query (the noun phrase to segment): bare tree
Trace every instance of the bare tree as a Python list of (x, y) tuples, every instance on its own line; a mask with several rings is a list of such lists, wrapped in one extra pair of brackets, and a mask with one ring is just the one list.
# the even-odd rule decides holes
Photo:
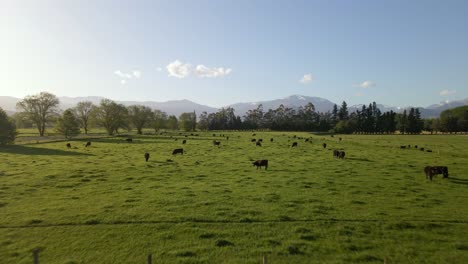
[(79, 102), (75, 108), (73, 108), (73, 111), (85, 133), (86, 134), (88, 133), (88, 129), (91, 116), (95, 107), (91, 101), (82, 101), (84, 102)]
[(46, 92), (42, 92), (37, 95), (27, 96), (21, 101), (17, 103), (17, 108), (21, 109), (33, 123), (37, 126), (40, 136), (44, 136), (46, 124), (57, 112), (57, 108), (59, 104), (59, 100), (55, 95)]

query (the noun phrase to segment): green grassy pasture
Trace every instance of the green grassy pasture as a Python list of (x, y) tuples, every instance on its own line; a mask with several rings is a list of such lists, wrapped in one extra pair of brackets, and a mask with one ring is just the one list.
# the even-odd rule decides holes
[[(145, 263), (148, 252), (153, 254), (153, 263), (261, 263), (263, 256), (267, 256), (269, 263), (451, 263), (468, 263), (468, 136), (430, 135), (411, 136), (389, 135), (378, 136), (348, 135), (331, 137), (303, 133), (257, 132), (255, 138), (264, 138), (263, 147), (257, 147), (251, 142), (252, 132), (212, 132), (195, 136), (174, 134), (134, 136), (134, 143), (127, 143), (124, 137), (117, 137), (92, 139), (92, 147), (84, 148), (85, 138), (69, 141), (74, 148), (67, 149), (64, 141), (24, 144), (0, 148), (0, 263), (32, 263), (32, 250), (39, 247), (41, 263)], [(432, 182), (426, 179), (422, 169), (427, 165), (448, 165), (450, 175), (447, 180), (437, 175)], [(258, 159), (269, 159), (269, 170), (256, 170), (251, 163)], [(347, 152), (344, 161), (333, 158), (332, 149), (343, 149)], [(173, 156), (171, 151), (182, 146), (186, 154)], [(432, 153), (415, 149), (414, 145), (431, 149)], [(214, 139), (223, 141), (219, 148), (212, 145)], [(144, 161), (144, 152), (152, 154), (148, 163)], [(291, 137), (313, 138), (311, 143)], [(295, 140), (300, 144), (296, 149), (290, 147)], [(412, 149), (400, 149), (400, 145), (409, 145)], [(328, 144), (327, 150), (321, 146), (324, 142)], [(231, 137), (227, 141), (221, 134)], [(186, 146), (180, 142), (187, 138)]]

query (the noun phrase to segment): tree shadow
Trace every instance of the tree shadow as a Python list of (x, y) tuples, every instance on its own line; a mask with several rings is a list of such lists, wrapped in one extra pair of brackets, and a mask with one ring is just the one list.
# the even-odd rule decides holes
[(21, 145), (12, 145), (10, 146), (0, 147), (0, 153), (12, 154), (25, 155), (49, 155), (76, 156), (95, 156), (92, 154), (82, 153), (78, 152), (70, 151), (55, 149), (32, 147)]

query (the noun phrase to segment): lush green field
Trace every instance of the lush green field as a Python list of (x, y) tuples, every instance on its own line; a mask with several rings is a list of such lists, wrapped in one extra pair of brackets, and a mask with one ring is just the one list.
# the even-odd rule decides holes
[[(168, 135), (134, 137), (133, 144), (120, 137), (94, 139), (90, 148), (84, 148), (85, 139), (71, 141), (73, 149), (67, 149), (64, 141), (5, 147), (0, 148), (0, 263), (32, 263), (32, 250), (39, 247), (41, 263), (145, 263), (148, 253), (153, 253), (153, 263), (261, 263), (264, 254), (270, 263), (348, 263), (353, 262), (386, 263), (468, 263), (468, 136), (378, 136), (344, 135), (341, 142), (335, 137), (314, 135), (306, 133), (257, 132), (256, 138), (265, 139), (262, 148), (250, 142), (252, 132), (217, 132), (196, 136), (173, 134), (177, 141)], [(447, 180), (437, 175), (432, 182), (426, 179), (422, 168), (427, 165), (447, 165), (450, 175)], [(251, 161), (259, 159), (269, 159), (269, 170), (256, 170)], [(344, 160), (334, 159), (331, 150), (340, 148), (347, 152)], [(177, 147), (183, 147), (187, 153), (173, 157), (170, 152)], [(312, 143), (290, 138), (294, 135), (312, 138)], [(414, 144), (434, 151), (430, 153), (414, 149)], [(212, 146), (212, 139), (222, 140), (221, 147)], [(152, 153), (149, 162), (144, 161), (144, 152)], [(399, 149), (400, 145), (412, 145), (412, 149)], [(289, 147), (294, 140), (300, 144), (297, 148)], [(328, 144), (327, 150), (322, 148), (323, 141)], [(187, 139), (187, 144), (182, 146), (181, 139)], [(230, 135), (227, 141), (220, 134)]]

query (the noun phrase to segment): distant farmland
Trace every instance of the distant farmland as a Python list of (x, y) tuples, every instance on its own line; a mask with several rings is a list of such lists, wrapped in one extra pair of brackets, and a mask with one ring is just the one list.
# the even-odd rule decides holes
[[(89, 139), (23, 144), (0, 148), (0, 263), (32, 263), (32, 249), (40, 248), (40, 263), (145, 263), (148, 253), (153, 254), (153, 263), (261, 263), (263, 255), (272, 263), (347, 263), (351, 262), (382, 263), (468, 263), (468, 135), (422, 135), (412, 136), (390, 135), (337, 135), (333, 137), (307, 133), (257, 132), (242, 132), (176, 133), (159, 135), (132, 136), (133, 143), (126, 142), (126, 137), (104, 137), (91, 140), (91, 147), (83, 147)], [(435, 177), (432, 182), (426, 179), (422, 168), (428, 165), (443, 165), (449, 167), (449, 178)], [(269, 159), (269, 170), (257, 170), (251, 163), (260, 159)], [(333, 149), (342, 149), (347, 153), (343, 160), (333, 158)], [(173, 156), (171, 151), (183, 147), (186, 153)], [(251, 138), (263, 139), (262, 147), (256, 147)], [(150, 153), (149, 162), (144, 161), (144, 152)], [(214, 146), (212, 140), (222, 141), (220, 147)], [(292, 148), (292, 142), (298, 142), (298, 147)], [(70, 141), (72, 149), (65, 146)]]

